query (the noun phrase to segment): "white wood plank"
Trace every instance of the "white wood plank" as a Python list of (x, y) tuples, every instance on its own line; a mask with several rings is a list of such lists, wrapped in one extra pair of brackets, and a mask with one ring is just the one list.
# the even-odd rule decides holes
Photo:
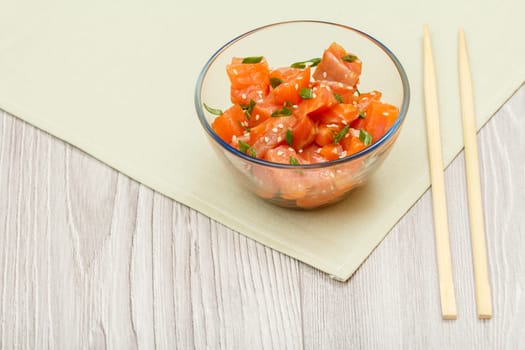
[(155, 348), (155, 335), (153, 287), (152, 222), (153, 204), (154, 193), (150, 190), (143, 186), (140, 186), (138, 191), (137, 212), (135, 228), (131, 233), (132, 237), (131, 245), (129, 278), (130, 288), (130, 299), (131, 325), (136, 344), (137, 349), (151, 349)]
[(520, 90), (512, 100), (499, 111), (505, 120), (498, 122), (492, 121), (483, 131), (479, 140), (483, 198), (487, 236), (488, 252), (490, 264), (490, 273), (493, 291), (494, 315), (494, 328), (499, 336), (494, 338), (494, 348), (519, 349), (525, 348), (525, 320), (522, 316), (525, 312), (525, 298), (522, 292), (525, 288), (525, 216), (525, 143), (525, 85)]
[(264, 348), (297, 349), (302, 347), (299, 271), (298, 263), (230, 230), (195, 211), (164, 197), (118, 173), (74, 148), (2, 112), (0, 122), (0, 282), (0, 349), (147, 348), (173, 349), (202, 348)]

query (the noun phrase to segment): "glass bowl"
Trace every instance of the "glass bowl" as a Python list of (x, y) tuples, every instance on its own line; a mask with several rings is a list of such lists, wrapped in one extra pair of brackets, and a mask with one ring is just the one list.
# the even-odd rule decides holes
[[(410, 98), (408, 78), (400, 62), (388, 48), (371, 36), (354, 28), (340, 24), (311, 20), (299, 20), (276, 23), (260, 27), (232, 39), (214, 53), (202, 69), (197, 81), (194, 101), (198, 117), (212, 146), (223, 163), (235, 174), (231, 179), (263, 199), (279, 206), (291, 208), (310, 209), (321, 207), (338, 201), (346, 197), (353, 189), (366, 183), (369, 176), (383, 161), (396, 141), (406, 116)], [(399, 114), (393, 125), (383, 136), (368, 147), (355, 154), (324, 163), (296, 165), (271, 162), (253, 157), (240, 151), (221, 139), (214, 131), (211, 125), (216, 116), (208, 111), (203, 105), (220, 106), (226, 108), (232, 104), (230, 100), (230, 83), (226, 71), (226, 67), (234, 57), (244, 57), (265, 56), (271, 68), (289, 66), (291, 63), (322, 56), (323, 52), (332, 42), (336, 42), (349, 51), (357, 55), (364, 65), (358, 86), (361, 91), (378, 90), (382, 92), (382, 101), (395, 105), (399, 108)]]

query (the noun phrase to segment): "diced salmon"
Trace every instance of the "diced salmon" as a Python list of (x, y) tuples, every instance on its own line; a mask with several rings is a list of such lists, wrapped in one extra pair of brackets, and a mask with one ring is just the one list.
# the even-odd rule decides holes
[(321, 61), (313, 74), (313, 78), (317, 80), (329, 80), (343, 83), (347, 85), (354, 86), (358, 83), (361, 72), (361, 63), (358, 59), (353, 62), (346, 62), (342, 59), (348, 54), (343, 48), (334, 42), (329, 48), (324, 51)]

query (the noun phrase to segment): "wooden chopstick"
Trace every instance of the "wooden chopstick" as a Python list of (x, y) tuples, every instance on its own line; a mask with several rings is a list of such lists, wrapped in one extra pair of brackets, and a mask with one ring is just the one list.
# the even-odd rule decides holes
[(476, 136), (476, 127), (473, 97), (472, 83), (464, 32), (463, 28), (459, 28), (458, 49), (459, 70), (461, 103), (463, 130), (465, 149), (465, 159), (469, 210), (471, 237), (477, 309), (479, 319), (490, 319), (492, 315), (491, 291), (489, 279), (486, 242), (485, 237), (484, 222), (478, 159), (478, 150)]
[(432, 50), (428, 25), (425, 25), (423, 42), (424, 46), (424, 89), (427, 135), (431, 176), (435, 237), (442, 315), (443, 319), (457, 319), (457, 313), (453, 279), (452, 272), (448, 225), (444, 179), (441, 147), (438, 103), (435, 72)]

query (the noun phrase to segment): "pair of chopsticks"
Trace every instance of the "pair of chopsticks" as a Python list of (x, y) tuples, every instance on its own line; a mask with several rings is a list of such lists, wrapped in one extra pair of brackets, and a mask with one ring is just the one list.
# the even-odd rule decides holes
[[(479, 319), (489, 319), (492, 315), (491, 291), (489, 280), (487, 256), (480, 182), (472, 85), (464, 32), (462, 27), (459, 31), (459, 40), (458, 53), (461, 105), (465, 151), (465, 158), (471, 237), (477, 310)], [(435, 70), (428, 26), (424, 25), (424, 84), (425, 108), (427, 123), (427, 135), (431, 175), (435, 233), (442, 315), (443, 319), (457, 319), (457, 313), (451, 262), (446, 203), (441, 146), (438, 103)]]

